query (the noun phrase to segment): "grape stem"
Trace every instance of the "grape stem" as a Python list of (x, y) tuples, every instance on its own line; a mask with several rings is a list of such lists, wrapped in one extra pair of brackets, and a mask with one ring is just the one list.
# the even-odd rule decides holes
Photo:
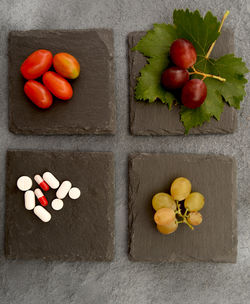
[[(227, 11), (226, 12), (223, 17), (219, 27), (218, 32), (220, 33), (225, 20), (229, 14), (231, 12)], [(215, 45), (216, 41), (214, 41), (210, 47), (205, 57), (207, 59), (208, 59)]]
[(193, 72), (189, 72), (189, 75), (195, 75), (193, 74), (202, 75), (203, 77), (202, 81), (203, 80), (208, 77), (211, 78), (213, 78), (221, 81), (224, 82), (226, 81), (226, 79), (219, 76), (214, 75), (210, 74), (208, 74), (201, 72), (197, 70), (196, 70), (194, 66), (192, 66), (192, 68)]
[(188, 225), (191, 230), (194, 230), (194, 227), (188, 222), (186, 218), (184, 218), (183, 222)]
[[(192, 68), (193, 72), (189, 72), (189, 75), (194, 75), (194, 74), (203, 76), (202, 80), (205, 80), (207, 78), (211, 78), (216, 79), (222, 82), (225, 82), (226, 80), (226, 79), (219, 76), (214, 75), (210, 74), (207, 74), (200, 71), (196, 70), (194, 66), (190, 67)], [(223, 17), (219, 27), (218, 32), (220, 33), (225, 20), (229, 14), (229, 10), (228, 12), (227, 10)], [(215, 45), (216, 41), (217, 40), (215, 40), (210, 47), (205, 57), (205, 59), (208, 59)]]
[(194, 228), (188, 221), (187, 219), (188, 215), (188, 209), (186, 209), (184, 214), (182, 214), (180, 206), (179, 201), (176, 201), (177, 211), (176, 209), (176, 214), (177, 214), (183, 219), (179, 221), (177, 221), (179, 225), (179, 223), (184, 223), (188, 225), (191, 230), (195, 229)]

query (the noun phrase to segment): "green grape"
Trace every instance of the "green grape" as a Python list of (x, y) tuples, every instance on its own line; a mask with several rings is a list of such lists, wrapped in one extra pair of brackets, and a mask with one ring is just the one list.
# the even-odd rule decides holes
[(156, 194), (155, 194), (152, 200), (152, 205), (153, 207), (156, 211), (162, 208), (170, 208), (174, 210), (175, 212), (176, 208), (176, 204), (174, 200), (169, 194), (165, 193), (158, 193)]
[(185, 208), (189, 210), (190, 212), (194, 211), (198, 211), (202, 209), (204, 205), (205, 201), (204, 196), (201, 194), (197, 192), (193, 192), (186, 198), (184, 204)]
[(157, 210), (154, 216), (154, 220), (156, 224), (161, 225), (167, 225), (171, 223), (171, 222), (175, 220), (175, 213), (173, 209), (169, 208), (162, 208), (158, 210)]
[(202, 217), (201, 213), (200, 213), (196, 211), (194, 212), (190, 212), (187, 219), (190, 224), (194, 226), (200, 225), (202, 221)]
[(170, 192), (172, 197), (175, 199), (173, 200), (181, 201), (187, 198), (191, 191), (191, 183), (188, 179), (183, 177), (179, 177), (174, 180), (171, 186)]
[(157, 225), (157, 228), (160, 233), (165, 234), (165, 235), (170, 234), (176, 231), (178, 227), (178, 222), (175, 220), (170, 223), (171, 224), (165, 225)]

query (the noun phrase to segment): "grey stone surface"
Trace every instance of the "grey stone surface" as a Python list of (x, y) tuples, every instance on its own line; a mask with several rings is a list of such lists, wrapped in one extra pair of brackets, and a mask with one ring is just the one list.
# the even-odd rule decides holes
[[(180, 107), (174, 105), (170, 112), (168, 107), (160, 102), (155, 103), (141, 102), (136, 102), (134, 91), (140, 71), (147, 62), (145, 57), (137, 51), (132, 51), (133, 48), (145, 34), (145, 32), (138, 32), (133, 32), (128, 35), (129, 71), (129, 75), (130, 83), (129, 87), (130, 99), (130, 132), (134, 135), (183, 135), (185, 132), (184, 127), (180, 119)], [(220, 134), (233, 133), (237, 126), (237, 114), (235, 109), (225, 104), (224, 106), (224, 110), (219, 121), (212, 117), (209, 122), (205, 122), (202, 126), (190, 129), (189, 134)], [(211, 55), (214, 58), (222, 56), (226, 54), (234, 52), (234, 32), (227, 28), (222, 30), (222, 32)]]
[[(250, 67), (250, 41), (249, 37), (250, 27), (250, 4), (248, 0), (179, 0), (143, 0), (129, 1), (109, 0), (104, 1), (92, 0), (77, 0), (73, 1), (61, 0), (31, 0), (16, 1), (2, 0), (0, 4), (1, 9), (0, 64), (0, 173), (1, 182), (0, 195), (0, 286), (0, 304), (52, 304), (61, 303), (66, 304), (91, 303), (114, 304), (152, 304), (175, 304), (179, 303), (194, 304), (248, 304), (250, 296), (250, 234), (250, 189), (249, 185), (250, 175), (250, 123), (249, 84), (247, 88), (247, 95), (240, 111), (237, 112), (238, 120), (238, 129), (235, 133), (227, 135), (153, 137), (132, 137), (128, 131), (129, 122), (128, 105), (127, 35), (131, 32), (150, 29), (155, 22), (171, 22), (173, 8), (181, 8), (200, 9), (204, 14), (208, 9), (221, 18), (227, 8), (231, 12), (225, 24), (235, 29), (235, 51), (237, 56), (242, 56)], [(68, 263), (32, 261), (20, 262), (7, 262), (3, 253), (4, 209), (5, 157), (7, 149), (59, 149), (66, 150), (97, 151), (114, 151), (116, 164), (116, 197), (115, 201), (116, 251), (115, 260), (111, 263)], [(237, 161), (238, 211), (238, 253), (237, 264), (191, 263), (165, 263), (157, 264), (128, 262), (127, 223), (127, 180), (128, 154), (133, 152), (165, 152), (214, 153), (234, 156)], [(7, 64), (7, 37), (10, 30), (48, 29), (77, 29), (98, 27), (113, 28), (115, 48), (115, 92), (117, 104), (117, 131), (115, 136), (17, 136), (8, 131)]]
[[(236, 171), (235, 160), (230, 157), (222, 155), (208, 155), (168, 153), (136, 153), (130, 155), (129, 164), (129, 242), (130, 246), (129, 255), (131, 260), (136, 261), (163, 262), (188, 262), (192, 261), (215, 262), (236, 262), (237, 252), (237, 216)], [(188, 178), (192, 184), (192, 192), (201, 192), (205, 198), (205, 204), (201, 211), (203, 218), (202, 224), (197, 227), (192, 231), (185, 225), (180, 225), (175, 233), (166, 236), (159, 233), (153, 220), (154, 212), (151, 201), (154, 194), (161, 192), (170, 193), (170, 186), (174, 179), (181, 176)]]

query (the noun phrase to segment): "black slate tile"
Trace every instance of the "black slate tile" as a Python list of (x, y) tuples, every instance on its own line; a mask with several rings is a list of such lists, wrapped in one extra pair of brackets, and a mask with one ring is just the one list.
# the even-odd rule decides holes
[[(137, 51), (135, 52), (131, 50), (145, 34), (145, 32), (133, 32), (128, 35), (129, 73), (129, 87), (130, 109), (130, 131), (132, 135), (184, 135), (184, 127), (180, 120), (179, 109), (177, 105), (169, 112), (168, 107), (160, 102), (150, 104), (146, 102), (137, 102), (134, 95), (134, 90), (136, 85), (136, 81), (140, 71), (146, 63), (146, 58)], [(213, 118), (208, 122), (204, 123), (201, 127), (193, 128), (189, 131), (189, 134), (222, 134), (233, 133), (237, 127), (237, 111), (225, 104), (224, 110), (219, 121)], [(219, 57), (225, 54), (234, 52), (234, 32), (229, 29), (223, 29), (222, 33), (217, 42), (212, 54), (213, 57)]]
[[(237, 225), (236, 180), (236, 167), (235, 160), (230, 157), (219, 155), (171, 154), (157, 154), (138, 153), (130, 155), (129, 161), (129, 255), (131, 260), (136, 261), (163, 262), (187, 262), (191, 261), (212, 262), (225, 262), (235, 263), (237, 254)], [(201, 193), (205, 196), (205, 204), (201, 212), (203, 216), (203, 222), (192, 231), (187, 225), (183, 224), (179, 225), (177, 231), (169, 235), (162, 235), (157, 230), (153, 218), (155, 212), (152, 207), (151, 202), (153, 195), (159, 192), (169, 192), (170, 186), (173, 180), (180, 176), (188, 177), (192, 184), (192, 191), (197, 191)]]
[[(52, 152), (44, 151), (20, 151), (7, 151), (6, 180), (6, 202), (5, 225), (5, 254), (8, 259), (37, 259), (71, 261), (79, 260), (84, 261), (112, 261), (114, 254), (114, 167), (113, 154), (109, 152), (66, 152), (56, 151)], [(36, 174), (41, 174), (46, 171), (50, 171), (61, 181), (68, 179), (75, 186), (80, 188), (82, 195), (78, 200), (72, 200), (67, 196), (64, 200), (64, 208), (59, 211), (54, 211), (49, 204), (46, 208), (53, 216), (50, 222), (44, 223), (34, 215), (33, 211), (29, 211), (24, 208), (24, 194), (16, 188), (17, 177), (24, 175), (32, 177)], [(56, 190), (50, 190), (44, 193), (50, 202), (54, 199)], [(38, 186), (33, 182), (33, 189)]]
[[(10, 131), (17, 134), (115, 134), (115, 103), (114, 99), (113, 34), (112, 30), (94, 29), (92, 30), (62, 30), (48, 31), (44, 30), (20, 31), (9, 32), (9, 49), (8, 53), (9, 67), (9, 127)], [(36, 50), (42, 48), (47, 49), (51, 51), (53, 55), (59, 52), (68, 52), (77, 58), (81, 66), (81, 72), (79, 78), (71, 81), (74, 92), (72, 99), (68, 101), (60, 101), (54, 97), (54, 105), (50, 108), (46, 110), (42, 110), (33, 105), (24, 94), (23, 88), (25, 81), (20, 72), (20, 66), (27, 56)]]

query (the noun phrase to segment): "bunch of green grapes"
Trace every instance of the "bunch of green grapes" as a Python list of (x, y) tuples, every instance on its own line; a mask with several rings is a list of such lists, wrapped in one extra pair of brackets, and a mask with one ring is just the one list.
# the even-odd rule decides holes
[[(192, 187), (191, 183), (188, 179), (183, 177), (180, 177), (175, 179), (171, 185), (170, 194), (161, 192), (154, 195), (152, 201), (152, 205), (155, 211), (154, 220), (157, 226), (158, 231), (163, 234), (170, 234), (176, 231), (180, 223), (184, 223), (188, 225), (191, 229), (195, 229), (192, 227), (201, 224), (202, 220), (202, 216), (199, 211), (203, 208), (205, 201), (204, 197), (201, 193), (195, 192), (191, 193), (191, 189)], [(184, 209), (184, 212), (181, 210)]]

